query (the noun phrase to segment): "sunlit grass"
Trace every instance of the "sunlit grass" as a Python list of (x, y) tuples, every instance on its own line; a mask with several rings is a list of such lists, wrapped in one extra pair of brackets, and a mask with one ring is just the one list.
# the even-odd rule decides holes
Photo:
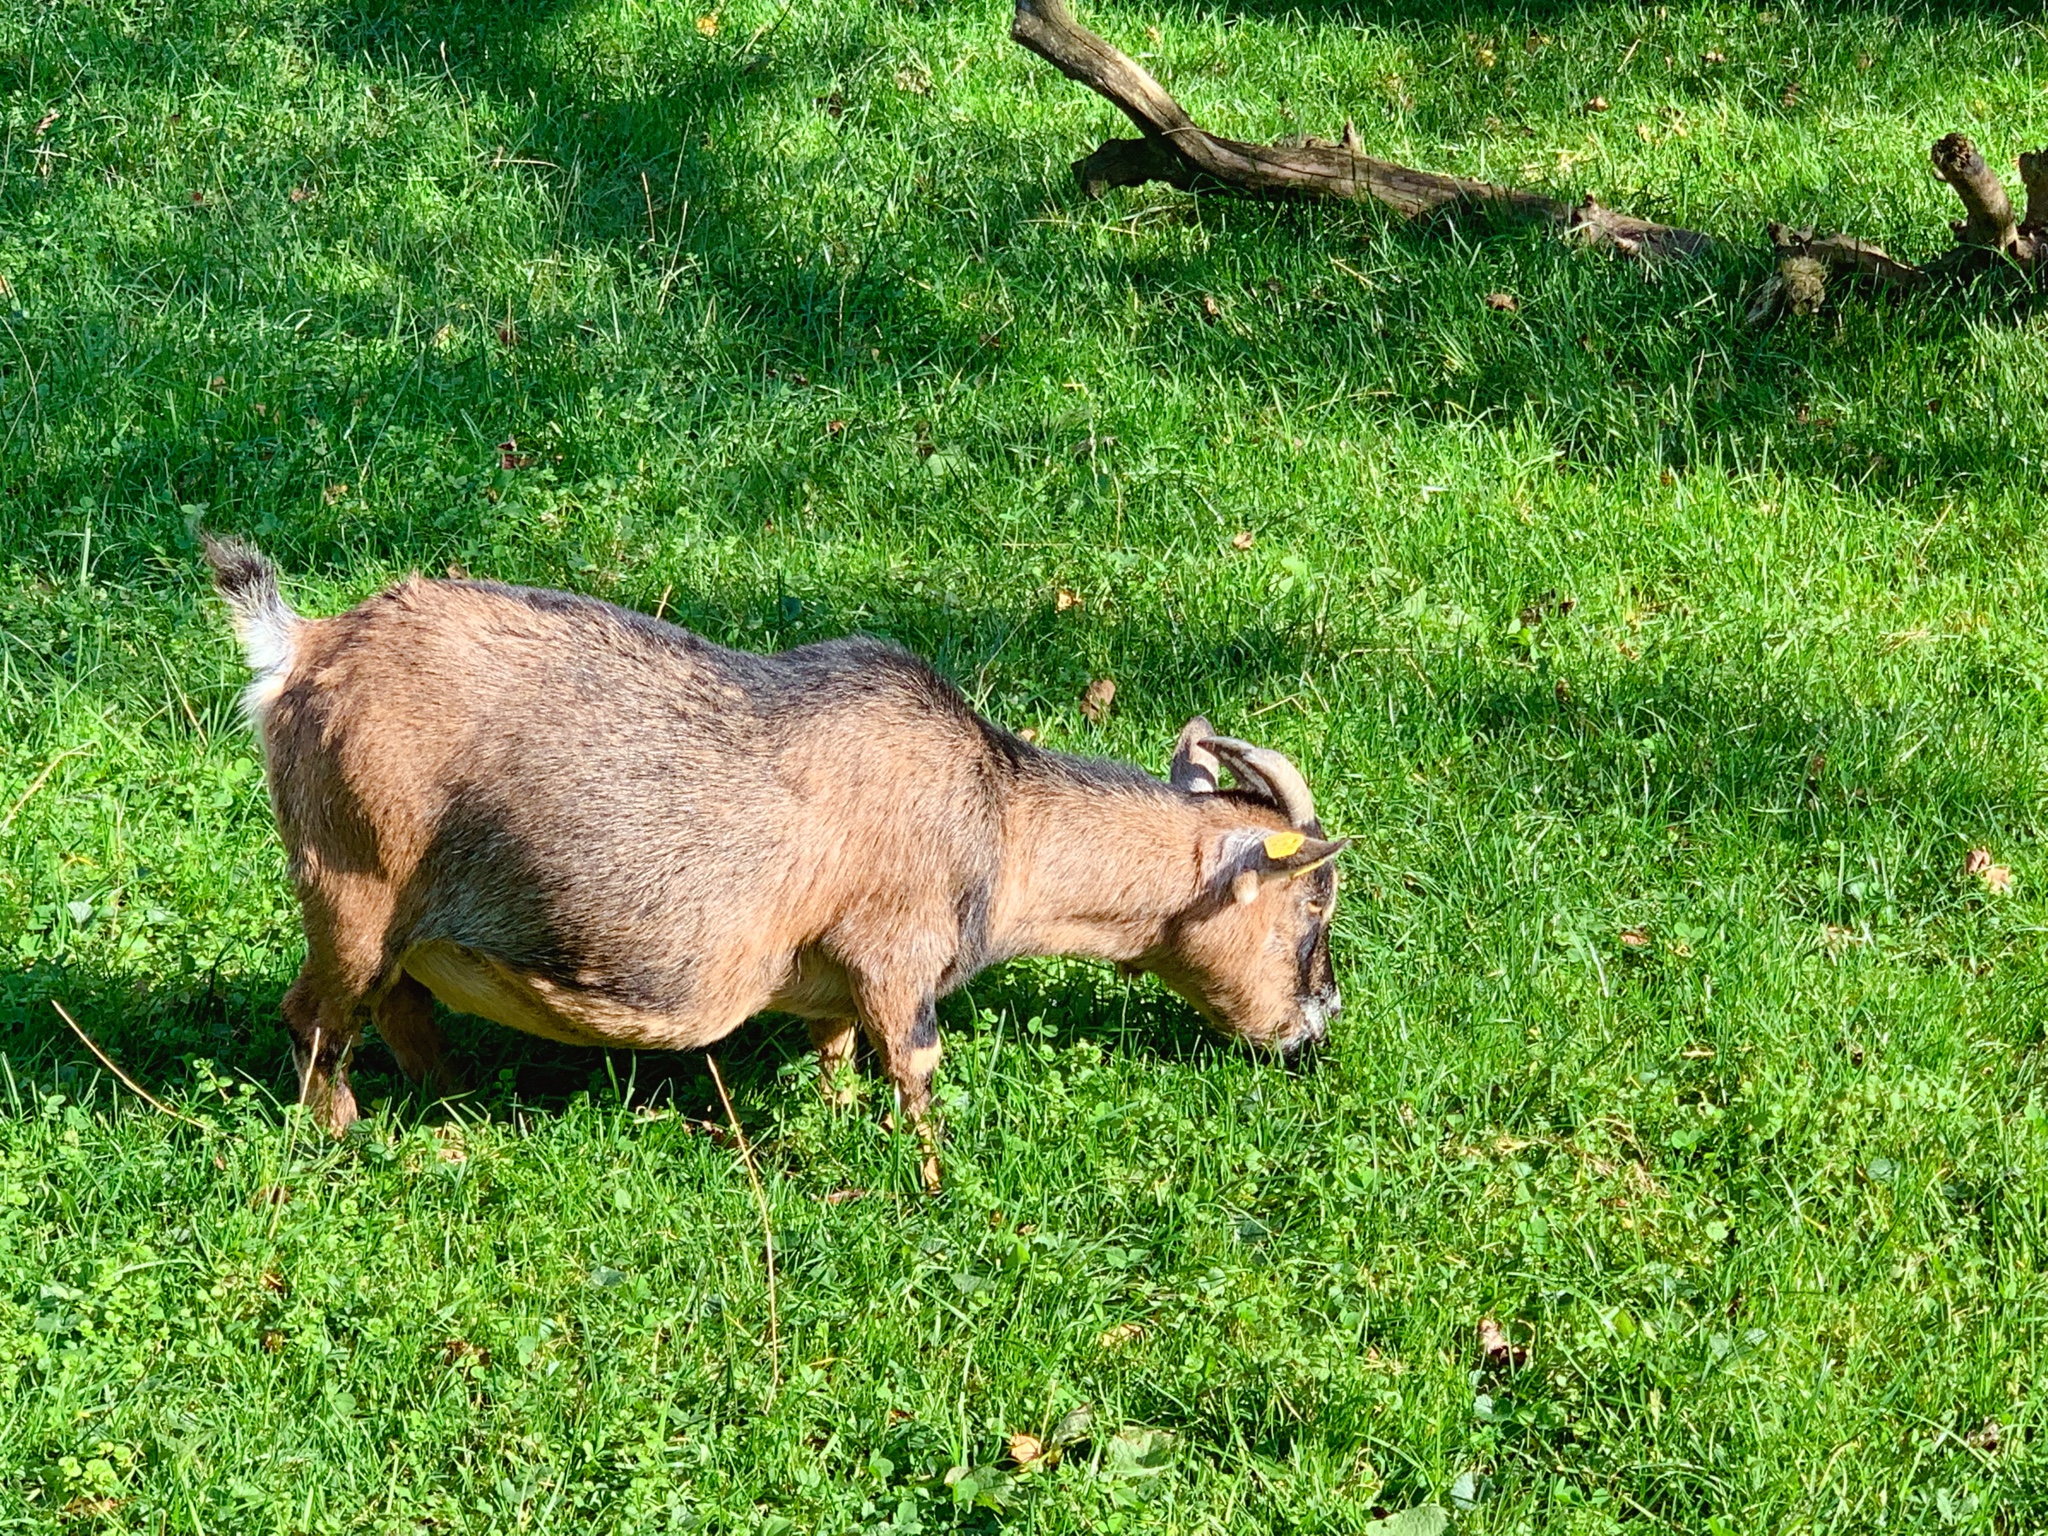
[[(1109, 109), (1008, 44), (999, 5), (206, 4), (0, 6), (0, 1523), (26, 1530), (1362, 1531), (1377, 1514), (1434, 1501), (1468, 1531), (2028, 1530), (2043, 1522), (2043, 724), (2048, 328), (2010, 295), (1844, 301), (1814, 324), (1742, 325), (1766, 218), (1855, 229), (1912, 257), (1948, 239), (1926, 143), (1964, 127), (2000, 162), (2048, 137), (2048, 45), (2035, 21), (1995, 6), (1087, 7), (1215, 129), (1261, 138), (1357, 123), (1376, 154), (1627, 206), (1713, 232), (1719, 256), (1648, 270), (1520, 230), (1404, 230), (1369, 212), (1202, 204), (1160, 188), (1082, 201), (1065, 166), (1118, 128)], [(472, 1093), (446, 1105), (413, 1097), (372, 1040), (357, 1072), (369, 1122), (339, 1146), (295, 1126), (278, 1002), (300, 945), (228, 643), (186, 530), (195, 516), (265, 543), (305, 609), (329, 613), (409, 569), (468, 571), (595, 592), (759, 649), (863, 629), (913, 645), (1006, 724), (1158, 767), (1191, 712), (1294, 754), (1351, 850), (1337, 948), (1346, 1007), (1326, 1069), (1297, 1079), (1213, 1043), (1156, 989), (1052, 962), (995, 972), (946, 1005), (947, 1196), (929, 1203), (876, 1101), (841, 1115), (816, 1102), (798, 1028), (764, 1021), (720, 1052), (774, 1210), (781, 1348), (771, 1356), (758, 1218), (700, 1059), (580, 1054), (456, 1020)], [(49, 1007), (58, 999), (149, 1089), (206, 1130), (158, 1116), (110, 1081)], [(1016, 1473), (1005, 1436), (1078, 1434), (1057, 1466)], [(1963, 871), (1973, 847), (2015, 872), (2007, 895)], [(1480, 1351), (1486, 1317), (1529, 1353), (1520, 1368)], [(1097, 729), (1077, 704), (1106, 675), (1118, 710)]]

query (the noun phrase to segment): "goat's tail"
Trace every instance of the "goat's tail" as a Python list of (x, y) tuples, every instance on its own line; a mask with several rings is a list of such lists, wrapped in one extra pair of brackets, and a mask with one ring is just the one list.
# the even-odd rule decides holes
[(215, 587), (227, 605), (248, 663), (256, 675), (243, 697), (244, 709), (258, 726), (292, 666), (299, 616), (285, 604), (279, 591), (277, 567), (253, 545), (235, 538), (220, 539), (202, 533), (205, 554), (213, 572)]

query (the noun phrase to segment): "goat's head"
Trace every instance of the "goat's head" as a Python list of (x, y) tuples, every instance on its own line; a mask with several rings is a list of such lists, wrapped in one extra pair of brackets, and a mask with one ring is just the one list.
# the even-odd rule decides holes
[(1325, 839), (1307, 784), (1298, 769), (1280, 753), (1216, 734), (1199, 716), (1182, 730), (1170, 782), (1187, 794), (1215, 794), (1222, 770), (1234, 776), (1241, 794), (1224, 797), (1233, 809), (1203, 841), (1197, 898), (1174, 924), (1165, 945), (1142, 962), (1224, 1033), (1295, 1062), (1324, 1041), (1340, 1005), (1328, 940), (1338, 887), (1334, 860), (1346, 842)]

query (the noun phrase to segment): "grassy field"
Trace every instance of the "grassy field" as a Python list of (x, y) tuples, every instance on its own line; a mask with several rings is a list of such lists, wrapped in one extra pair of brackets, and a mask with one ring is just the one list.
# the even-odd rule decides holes
[[(2035, 1531), (2048, 1524), (2048, 826), (2048, 323), (2009, 293), (1843, 303), (1818, 321), (1743, 327), (1764, 219), (1852, 228), (1911, 258), (1948, 241), (1925, 146), (1961, 127), (1999, 163), (2048, 138), (2048, 34), (2024, 5), (1572, 0), (1093, 5), (1083, 17), (1146, 59), (1210, 127), (1254, 138), (1357, 124), (1374, 153), (1626, 206), (1728, 237), (1721, 256), (1651, 271), (1516, 230), (1422, 233), (1368, 212), (1206, 205), (1160, 188), (1082, 201), (1065, 168), (1113, 126), (1108, 109), (1011, 45), (997, 0), (732, 0), (711, 11), (626, 0), (0, 0), (0, 1530), (53, 1531), (1361, 1532), (1389, 1512), (1436, 1504), (1459, 1532)], [(757, 649), (862, 629), (918, 648), (1007, 725), (1159, 767), (1188, 713), (1294, 753), (1351, 849), (1336, 949), (1347, 1007), (1323, 1071), (1295, 1078), (1213, 1041), (1157, 988), (1054, 962), (994, 972), (944, 1006), (948, 1194), (918, 1198), (914, 1145), (816, 1100), (799, 1027), (762, 1021), (719, 1052), (772, 1208), (779, 1290), (770, 1320), (758, 1213), (702, 1059), (582, 1053), (455, 1021), (473, 1093), (427, 1103), (370, 1040), (357, 1072), (367, 1123), (331, 1145), (297, 1121), (277, 1003), (300, 946), (227, 640), (186, 529), (196, 516), (266, 544), (308, 611), (332, 612), (408, 569), (468, 571), (598, 593)], [(59, 1000), (176, 1119), (119, 1088), (57, 1018)], [(1010, 1434), (1065, 1441), (1058, 1465), (1012, 1466)], [(1077, 704), (1098, 677), (1119, 685), (1101, 728)]]

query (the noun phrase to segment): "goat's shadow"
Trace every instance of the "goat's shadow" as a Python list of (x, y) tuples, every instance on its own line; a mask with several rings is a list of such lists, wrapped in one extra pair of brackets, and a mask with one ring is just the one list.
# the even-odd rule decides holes
[[(51, 1006), (62, 1005), (131, 1080), (160, 1099), (175, 1100), (201, 1070), (218, 1079), (247, 1082), (287, 1104), (295, 1092), (290, 1043), (278, 1007), (288, 975), (273, 950), (258, 971), (198, 966), (170, 980), (82, 963), (37, 966), (0, 977), (0, 1054), (15, 1092), (91, 1097), (104, 1068)], [(582, 1095), (637, 1108), (666, 1108), (718, 1124), (726, 1117), (703, 1051), (636, 1050), (563, 1045), (436, 1006), (436, 1017), (451, 1050), (459, 1087), (442, 1101), (408, 1081), (372, 1026), (365, 1029), (351, 1066), (351, 1082), (363, 1106), (386, 1101), (404, 1118), (449, 1113), (509, 1120), (561, 1115)], [(1081, 1044), (1143, 1060), (1199, 1064), (1236, 1048), (1205, 1030), (1191, 1009), (1150, 981), (1121, 979), (1107, 968), (1025, 962), (993, 968), (939, 1004), (942, 1036), (961, 1040), (991, 1029), (1032, 1032), (1058, 1046)], [(802, 1021), (772, 1012), (754, 1017), (711, 1048), (744, 1124), (761, 1125), (794, 1072), (810, 1091), (812, 1050)], [(873, 1078), (878, 1066), (863, 1044), (860, 1071)]]

